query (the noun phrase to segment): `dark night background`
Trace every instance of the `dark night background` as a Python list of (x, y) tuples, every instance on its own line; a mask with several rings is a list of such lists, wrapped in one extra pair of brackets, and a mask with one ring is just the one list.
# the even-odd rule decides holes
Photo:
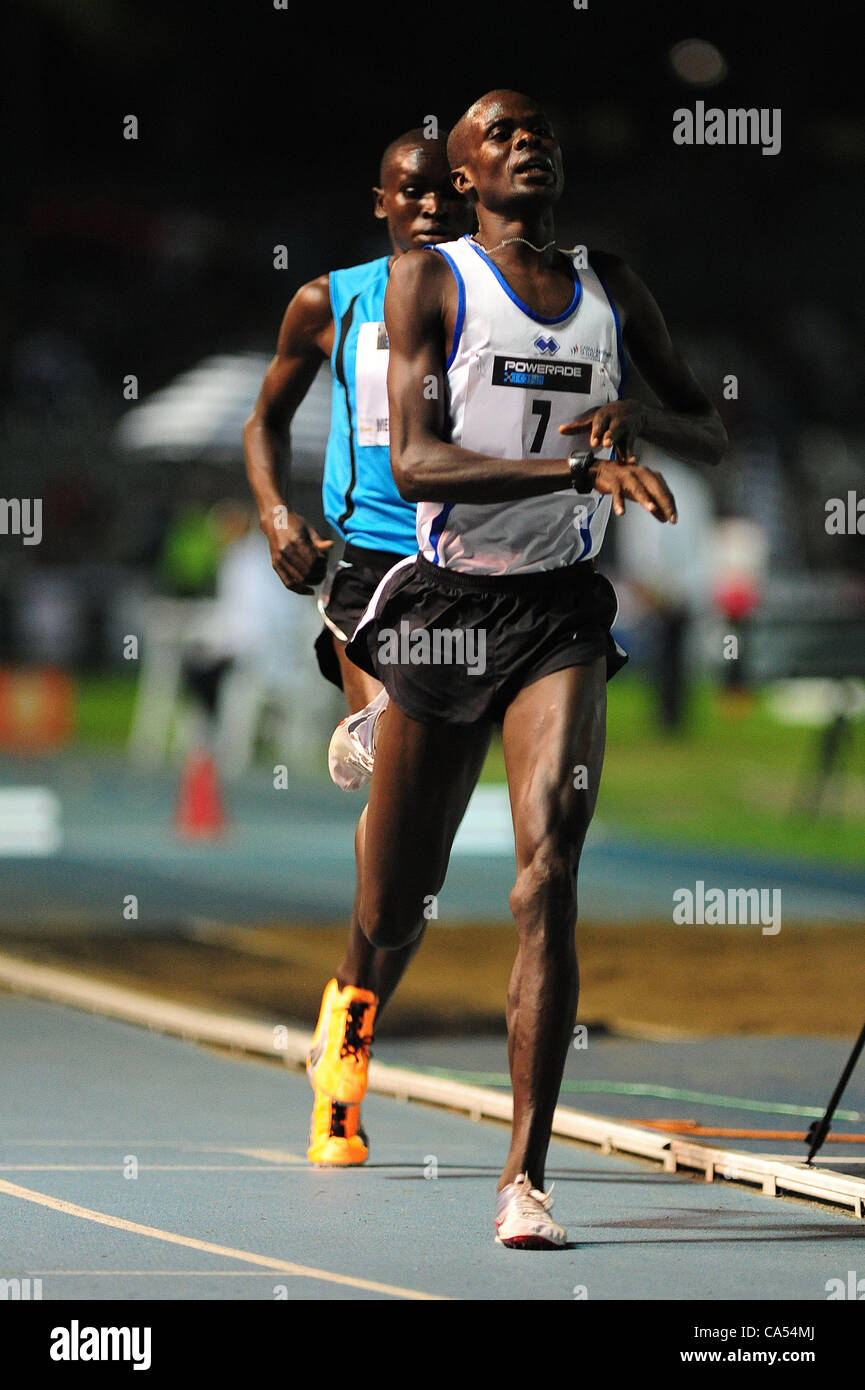
[[(3, 493), (45, 496), (45, 540), (29, 553), (4, 547), (0, 588), (13, 567), (103, 560), (135, 568), (152, 564), (170, 508), (180, 497), (246, 493), (240, 464), (214, 479), (209, 468), (135, 470), (117, 456), (111, 433), (124, 408), (122, 378), (135, 372), (143, 399), (210, 353), (272, 350), (282, 312), (297, 285), (327, 269), (379, 255), (387, 245), (369, 207), (380, 149), (395, 135), (433, 113), (445, 127), (482, 91), (500, 84), (528, 90), (549, 106), (564, 148), (567, 188), (558, 216), (559, 241), (611, 248), (628, 258), (656, 294), (673, 332), (725, 419), (733, 441), (728, 466), (711, 479), (721, 512), (757, 511), (769, 532), (774, 565), (862, 567), (861, 538), (825, 536), (824, 500), (865, 479), (863, 299), (859, 268), (865, 163), (865, 121), (846, 11), (819, 7), (591, 2), (584, 12), (561, 0), (531, 5), (325, 6), (217, 1), (134, 6), (126, 0), (14, 0), (3, 22), (6, 211), (1, 242)], [(782, 149), (772, 158), (755, 147), (685, 148), (672, 143), (673, 111), (701, 99), (709, 105), (782, 108)], [(689, 36), (710, 40), (726, 59), (727, 75), (709, 89), (688, 85), (672, 70), (670, 47)], [(739, 401), (720, 398), (726, 373), (739, 377)], [(288, 246), (290, 269), (273, 270), (272, 247)], [(126, 114), (139, 117), (139, 139), (121, 135)]]

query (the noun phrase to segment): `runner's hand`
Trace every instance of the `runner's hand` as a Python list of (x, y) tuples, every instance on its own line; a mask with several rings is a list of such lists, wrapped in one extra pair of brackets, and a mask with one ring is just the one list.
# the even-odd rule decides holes
[(625, 514), (625, 499), (636, 501), (661, 522), (677, 523), (676, 502), (661, 474), (639, 464), (635, 449), (637, 440), (646, 423), (646, 409), (640, 402), (628, 400), (610, 402), (559, 428), (561, 434), (575, 434), (590, 429), (589, 447), (613, 447), (615, 457), (610, 461), (597, 459), (592, 468), (595, 491), (613, 496), (613, 509), (617, 515)]
[(321, 538), (303, 517), (293, 512), (285, 512), (283, 508), (275, 508), (275, 515), (262, 520), (261, 527), (268, 540), (273, 568), (287, 589), (300, 594), (310, 595), (315, 592), (312, 586), (321, 582), (326, 574), (326, 555), (333, 545), (332, 541)]
[(641, 402), (634, 400), (618, 400), (609, 402), (593, 411), (587, 413), (570, 423), (559, 427), (561, 434), (575, 434), (590, 429), (589, 444), (591, 448), (616, 446), (624, 463), (638, 463), (635, 451), (636, 441), (646, 426), (646, 409)]
[(646, 467), (616, 458), (612, 460), (596, 460), (592, 467), (594, 490), (613, 497), (613, 509), (617, 515), (625, 514), (625, 498), (637, 502), (660, 522), (676, 523), (678, 518), (674, 498), (661, 474)]

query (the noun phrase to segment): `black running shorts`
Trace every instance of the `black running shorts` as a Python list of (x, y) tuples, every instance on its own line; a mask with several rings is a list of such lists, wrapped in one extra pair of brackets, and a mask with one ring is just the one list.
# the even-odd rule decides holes
[(319, 605), (325, 624), (314, 644), (320, 670), (323, 676), (341, 689), (342, 678), (334, 647), (334, 639), (345, 642), (350, 639), (378, 584), (391, 568), (403, 557), (394, 553), (367, 550), (347, 543), (342, 558), (332, 576), (329, 590), (325, 590), (319, 600)]
[(360, 626), (346, 650), (350, 659), (382, 682), (397, 707), (417, 721), (466, 724), (488, 719), (499, 721), (520, 690), (551, 672), (606, 657), (608, 680), (628, 659), (610, 633), (619, 608), (612, 584), (587, 561), (556, 570), (509, 576), (478, 575), (443, 569), (419, 556), (401, 567), (382, 586), (373, 615)]

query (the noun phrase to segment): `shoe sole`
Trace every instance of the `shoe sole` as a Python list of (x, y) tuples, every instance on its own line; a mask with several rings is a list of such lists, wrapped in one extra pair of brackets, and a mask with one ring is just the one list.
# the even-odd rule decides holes
[(321, 1155), (313, 1158), (307, 1150), (308, 1161), (316, 1166), (339, 1166), (343, 1167), (350, 1166), (361, 1166), (366, 1163), (368, 1156), (368, 1152), (362, 1157), (356, 1156), (346, 1157)]
[(565, 1247), (566, 1242), (558, 1243), (543, 1237), (535, 1236), (516, 1236), (503, 1238), (497, 1235), (494, 1242), (507, 1248), (514, 1249), (543, 1250), (559, 1250)]

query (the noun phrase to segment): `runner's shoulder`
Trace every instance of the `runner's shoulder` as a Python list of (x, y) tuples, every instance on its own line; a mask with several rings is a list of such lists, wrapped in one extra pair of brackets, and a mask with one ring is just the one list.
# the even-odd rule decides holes
[(426, 248), (407, 251), (395, 261), (390, 273), (390, 283), (399, 289), (400, 293), (424, 290), (443, 284), (451, 275), (450, 269), (442, 256), (431, 252), (432, 248)]
[(296, 306), (297, 312), (305, 318), (320, 320), (327, 320), (331, 317), (330, 284), (330, 273), (326, 272), (299, 287), (294, 296), (289, 307)]
[(589, 264), (603, 279), (618, 282), (633, 274), (628, 265), (620, 255), (604, 250), (595, 248), (587, 250)]
[(637, 274), (622, 257), (615, 253), (591, 248), (588, 252), (589, 265), (598, 275), (608, 292), (613, 298), (626, 320), (629, 311), (638, 307), (641, 300), (646, 294), (645, 287)]
[(333, 317), (329, 284), (329, 274), (325, 273), (299, 287), (287, 307), (280, 330), (277, 353), (291, 355), (300, 347), (314, 344), (317, 337), (329, 328)]
[(427, 323), (444, 312), (450, 300), (454, 283), (450, 269), (443, 257), (425, 248), (406, 252), (397, 259), (391, 271), (386, 303), (390, 302), (392, 312), (395, 304), (404, 312), (410, 311), (416, 326), (421, 321)]

